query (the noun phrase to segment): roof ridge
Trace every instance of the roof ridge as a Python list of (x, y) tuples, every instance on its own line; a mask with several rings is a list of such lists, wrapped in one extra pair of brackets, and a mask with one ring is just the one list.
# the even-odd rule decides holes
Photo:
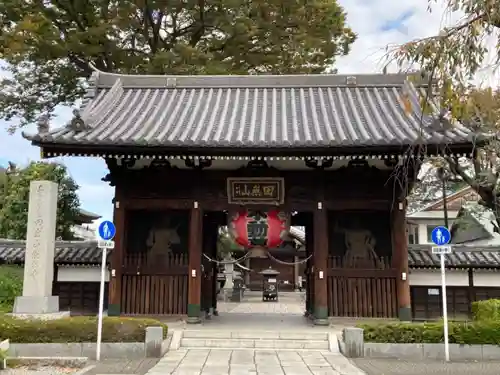
[(372, 86), (380, 87), (402, 86), (410, 77), (419, 75), (398, 73), (386, 74), (311, 74), (269, 75), (265, 74), (253, 75), (134, 75), (100, 72), (93, 82), (94, 86), (100, 88), (112, 87), (120, 79), (124, 88), (130, 87), (139, 88), (243, 88), (257, 88), (330, 87), (363, 87)]

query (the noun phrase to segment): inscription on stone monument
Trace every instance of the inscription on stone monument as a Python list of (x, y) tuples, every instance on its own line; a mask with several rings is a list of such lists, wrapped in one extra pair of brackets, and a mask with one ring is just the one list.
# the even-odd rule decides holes
[(34, 212), (35, 216), (33, 223), (34, 227), (33, 236), (33, 242), (31, 245), (31, 249), (30, 269), (25, 271), (34, 279), (36, 279), (40, 265), (40, 253), (41, 239), (44, 225), (43, 214), (43, 208), (42, 203), (44, 198), (45, 190), (44, 185), (38, 185), (36, 188), (36, 198), (35, 200), (36, 204)]
[(38, 314), (57, 313), (59, 309), (58, 298), (51, 295), (54, 273), (54, 259), (58, 185), (49, 181), (33, 181), (30, 186), (30, 190), (28, 214), (25, 257), (24, 272), (23, 296), (15, 298), (14, 314)]
[(57, 184), (49, 181), (35, 181), (30, 188), (30, 202), (28, 212), (28, 217), (25, 262), (25, 278), (23, 288), (23, 296), (50, 296), (52, 292), (53, 266), (55, 239), (57, 200)]

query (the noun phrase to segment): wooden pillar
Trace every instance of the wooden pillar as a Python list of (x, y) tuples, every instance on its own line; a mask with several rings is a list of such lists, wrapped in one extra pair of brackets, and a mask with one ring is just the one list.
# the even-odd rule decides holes
[(474, 272), (472, 268), (469, 268), (468, 271), (468, 303), (468, 312), (469, 318), (472, 318), (472, 303), (475, 302), (476, 296), (475, 298), (474, 278)]
[(400, 320), (405, 321), (412, 321), (411, 306), (411, 302), (409, 278), (408, 255), (408, 244), (406, 232), (406, 201), (396, 201), (393, 207), (391, 224), (392, 230), (392, 243), (393, 247), (392, 258), (392, 265), (398, 271), (396, 281), (398, 308), (398, 315)]
[(202, 244), (202, 233), (203, 229), (202, 220), (202, 212), (198, 202), (193, 202), (193, 206), (190, 211), (189, 234), (188, 232), (189, 240), (188, 248), (189, 256), (188, 279), (188, 306), (187, 310), (188, 314), (187, 323), (200, 323), (201, 303), (201, 281), (202, 277), (201, 270)]
[(318, 201), (317, 207), (314, 212), (313, 217), (313, 222), (314, 240), (313, 245), (314, 257), (314, 325), (328, 325), (328, 301), (327, 278), (328, 248), (328, 222), (327, 211), (323, 206), (322, 202)]
[[(305, 316), (309, 317), (313, 316), (314, 312), (314, 276), (312, 272), (314, 265), (314, 260), (312, 257), (307, 260), (306, 265), (305, 271), (306, 293), (306, 307)], [(306, 258), (313, 254), (314, 241), (313, 224), (312, 215), (308, 215), (308, 219), (305, 226)]]
[[(204, 279), (202, 283), (202, 308), (206, 313), (206, 317), (210, 319), (210, 309), (213, 308), (214, 294), (216, 292), (214, 280), (215, 276), (214, 275), (214, 265), (217, 265), (204, 257), (202, 257), (202, 262), (204, 270)], [(207, 217), (205, 213), (203, 224), (203, 253), (212, 259), (216, 259), (217, 233), (217, 228), (214, 222), (214, 217)]]
[(126, 242), (126, 211), (123, 203), (120, 199), (120, 195), (115, 192), (114, 209), (114, 219), (113, 219), (116, 229), (116, 233), (114, 238), (115, 246), (111, 254), (111, 267), (108, 296), (108, 316), (119, 316), (121, 312), (122, 284), (122, 276), (123, 260), (125, 252)]

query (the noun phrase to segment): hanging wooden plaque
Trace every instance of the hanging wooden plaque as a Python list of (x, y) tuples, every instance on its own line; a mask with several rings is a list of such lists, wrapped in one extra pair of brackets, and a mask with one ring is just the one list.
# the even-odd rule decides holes
[(284, 203), (284, 178), (277, 177), (259, 178), (248, 177), (246, 178), (233, 178), (231, 177), (227, 179), (227, 187), (228, 203), (241, 205), (252, 204), (265, 204), (280, 205)]

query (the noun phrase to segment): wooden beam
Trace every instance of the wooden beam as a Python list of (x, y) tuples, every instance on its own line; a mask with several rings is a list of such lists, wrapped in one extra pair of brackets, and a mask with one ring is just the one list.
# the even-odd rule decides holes
[(189, 255), (188, 293), (188, 306), (187, 308), (188, 316), (187, 323), (200, 323), (201, 303), (201, 281), (202, 277), (201, 270), (202, 244), (202, 229), (203, 231), (202, 209), (198, 207), (199, 202), (192, 202), (192, 207), (190, 211), (189, 236), (189, 243), (188, 247)]
[[(310, 258), (306, 263), (305, 275), (306, 279), (306, 299), (305, 308), (306, 306), (305, 316), (310, 317), (314, 315), (314, 276), (313, 272), (314, 266), (314, 259)], [(307, 221), (305, 225), (306, 254), (306, 257), (309, 257), (313, 252), (314, 240), (313, 221), (312, 214), (307, 216)]]
[(316, 208), (313, 213), (313, 234), (314, 240), (313, 244), (314, 272), (314, 325), (328, 325), (328, 294), (327, 281), (328, 259), (328, 249), (329, 245), (328, 236), (328, 211), (323, 205), (324, 192), (322, 183), (318, 189)]
[(468, 270), (468, 289), (467, 287), (468, 295), (468, 312), (469, 318), (472, 318), (472, 303), (476, 301), (474, 282), (474, 271), (471, 267)]
[(108, 316), (116, 316), (120, 315), (121, 310), (122, 281), (123, 261), (126, 243), (126, 213), (124, 203), (120, 200), (122, 197), (117, 187), (115, 194), (114, 211), (114, 219), (113, 219), (116, 229), (116, 234), (114, 239), (115, 243), (115, 247), (111, 254), (111, 268), (108, 297)]
[(412, 321), (411, 310), (411, 299), (409, 279), (408, 254), (408, 243), (406, 233), (406, 220), (405, 216), (406, 212), (406, 201), (396, 200), (393, 206), (391, 218), (392, 248), (393, 255), (392, 260), (393, 264), (393, 268), (397, 269), (398, 273), (396, 280), (398, 307), (399, 308), (398, 313), (399, 319), (405, 321)]

